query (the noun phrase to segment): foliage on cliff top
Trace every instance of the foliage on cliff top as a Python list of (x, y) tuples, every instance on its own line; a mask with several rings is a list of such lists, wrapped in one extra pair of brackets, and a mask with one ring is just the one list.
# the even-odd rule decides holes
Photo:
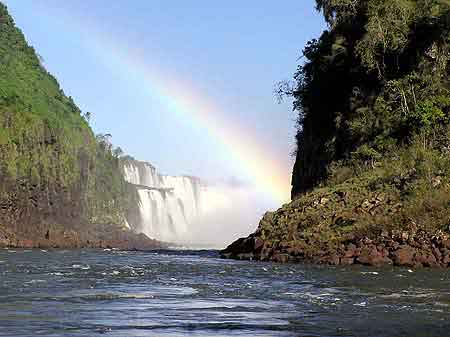
[(66, 97), (55, 78), (43, 67), (41, 59), (37, 55), (34, 49), (28, 45), (22, 33), (15, 25), (13, 20), (8, 14), (6, 7), (0, 3), (0, 68), (2, 76), (0, 78), (0, 98), (2, 105), (14, 104), (25, 110), (22, 114), (41, 116), (49, 126), (88, 129), (87, 122), (80, 115), (80, 111), (73, 101), (71, 97)]
[(13, 180), (33, 176), (36, 181), (41, 173), (51, 179), (58, 177), (52, 155), (48, 146), (41, 146), (39, 152), (37, 146), (58, 142), (60, 146), (58, 170), (63, 171), (59, 176), (64, 184), (74, 183), (78, 172), (71, 169), (77, 167), (76, 149), (84, 145), (89, 152), (93, 151), (94, 145), (92, 133), (86, 121), (80, 117), (80, 111), (71, 98), (64, 95), (55, 78), (48, 73), (42, 65), (33, 48), (29, 46), (20, 30), (16, 27), (5, 6), (0, 3), (0, 123), (2, 127), (0, 131), (0, 137), (2, 173), (3, 178)]
[(311, 40), (304, 49), (305, 64), (299, 66), (291, 85), (280, 85), (280, 92), (294, 97), (294, 108), (298, 113), (298, 123), (296, 159), (293, 175), (293, 197), (319, 185), (329, 178), (331, 168), (337, 165), (358, 164), (373, 167), (387, 154), (409, 144), (418, 134), (425, 149), (432, 148), (434, 143), (443, 136), (450, 119), (449, 49), (450, 37), (450, 1), (444, 0), (317, 0), (317, 7), (323, 13), (328, 26), (319, 39)]

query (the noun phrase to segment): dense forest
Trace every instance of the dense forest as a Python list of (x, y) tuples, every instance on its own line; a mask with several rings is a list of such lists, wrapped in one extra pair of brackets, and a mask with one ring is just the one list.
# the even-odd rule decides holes
[[(302, 62), (295, 73), (293, 80), (280, 83), (276, 91), (282, 97), (286, 94), (294, 99), (294, 110), (298, 113), (295, 160), (292, 177), (292, 202), (273, 213), (267, 213), (261, 221), (257, 231), (248, 238), (237, 241), (224, 252), (226, 256), (251, 259), (289, 260), (308, 259), (336, 264), (364, 263), (369, 264), (390, 263), (433, 266), (450, 264), (450, 242), (448, 238), (450, 227), (450, 63), (450, 0), (316, 0), (316, 7), (323, 15), (328, 27), (319, 38), (308, 42), (304, 49)], [(357, 253), (348, 253), (349, 247), (358, 247)], [(409, 257), (403, 260), (396, 255)]]
[[(15, 237), (41, 244), (58, 244), (51, 241), (52, 232), (66, 232), (71, 229), (87, 233), (86, 228), (76, 228), (91, 224), (119, 229), (127, 227), (126, 216), (138, 204), (136, 191), (124, 181), (120, 161), (121, 150), (112, 148), (110, 135), (101, 135), (95, 136), (88, 124), (90, 113), (82, 113), (71, 97), (66, 96), (56, 80), (44, 67), (42, 61), (33, 48), (28, 45), (22, 33), (15, 25), (5, 6), (0, 3), (0, 241), (8, 242), (8, 237)], [(88, 230), (96, 227), (89, 225)]]
[(432, 155), (435, 150), (440, 151), (447, 145), (450, 101), (449, 88), (449, 57), (450, 1), (430, 0), (383, 0), (377, 1), (330, 0), (317, 2), (317, 9), (321, 10), (329, 27), (319, 39), (310, 41), (304, 50), (305, 64), (300, 66), (294, 77), (293, 85), (283, 92), (294, 97), (294, 109), (298, 111), (297, 156), (293, 176), (293, 197), (318, 185), (343, 166), (349, 166), (358, 170), (375, 167), (382, 158), (398, 155), (398, 149), (407, 145), (414, 145), (417, 152)]

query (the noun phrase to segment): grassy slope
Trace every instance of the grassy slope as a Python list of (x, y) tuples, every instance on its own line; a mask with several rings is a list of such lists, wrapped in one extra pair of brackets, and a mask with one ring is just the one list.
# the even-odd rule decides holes
[(121, 174), (119, 159), (111, 153), (111, 148), (97, 142), (92, 130), (71, 98), (66, 96), (53, 76), (46, 71), (33, 48), (29, 46), (20, 30), (16, 27), (5, 6), (0, 3), (0, 223), (24, 232), (41, 223), (66, 225), (71, 222), (85, 222), (123, 225), (127, 208), (136, 202), (134, 193), (129, 193), (128, 187)]
[[(91, 153), (94, 149), (93, 134), (86, 122), (80, 115), (80, 111), (71, 99), (65, 96), (57, 82), (42, 66), (33, 48), (28, 46), (20, 30), (16, 28), (12, 19), (7, 12), (5, 6), (0, 5), (0, 122), (2, 126), (0, 133), (0, 138), (2, 161), (8, 177), (12, 179), (28, 178), (32, 176), (37, 179), (39, 175), (54, 179), (61, 178), (64, 184), (69, 185), (76, 180), (79, 172), (76, 154), (78, 150), (82, 146)], [(42, 146), (39, 152), (31, 150), (42, 142), (51, 143), (56, 141), (60, 146), (59, 164), (52, 163), (54, 148)]]

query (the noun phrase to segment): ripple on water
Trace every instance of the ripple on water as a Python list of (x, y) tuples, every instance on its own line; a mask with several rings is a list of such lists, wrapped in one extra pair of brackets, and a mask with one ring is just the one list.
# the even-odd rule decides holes
[(88, 265), (72, 264), (71, 268), (74, 269), (86, 270), (90, 270), (92, 268)]
[[(281, 265), (228, 261), (178, 252), (168, 254), (110, 251), (50, 251), (45, 254), (37, 249), (22, 255), (0, 250), (0, 326), (8, 331), (7, 336), (53, 336), (88, 337), (103, 334), (114, 336), (297, 336), (366, 336), (393, 337), (406, 336), (417, 337), (426, 335), (445, 336), (450, 330), (448, 315), (450, 307), (450, 280), (448, 271), (410, 273), (401, 269), (333, 268), (299, 265)], [(0, 336), (6, 336), (0, 327)]]

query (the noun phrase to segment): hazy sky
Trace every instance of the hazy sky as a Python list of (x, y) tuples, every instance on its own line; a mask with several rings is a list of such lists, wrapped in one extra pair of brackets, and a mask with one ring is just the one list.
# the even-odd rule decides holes
[[(164, 173), (196, 175), (211, 180), (236, 178), (245, 180), (241, 163), (235, 163), (221, 150), (217, 140), (209, 134), (206, 126), (189, 119), (189, 115), (180, 115), (172, 105), (160, 97), (159, 86), (143, 69), (153, 69), (161, 77), (176, 83), (178, 92), (194, 92), (198, 101), (209, 101), (209, 114), (213, 119), (217, 116), (242, 130), (264, 149), (264, 156), (279, 163), (288, 182), (293, 160), (290, 155), (294, 147), (294, 115), (289, 101), (279, 105), (273, 95), (274, 84), (278, 81), (291, 78), (306, 41), (319, 35), (324, 26), (323, 20), (314, 9), (314, 0), (287, 0), (281, 1), (245, 0), (218, 1), (204, 0), (138, 0), (122, 1), (100, 0), (3, 0), (28, 40), (43, 58), (46, 68), (57, 77), (64, 91), (71, 96), (82, 110), (93, 112), (92, 126), (97, 133), (112, 133), (114, 145), (119, 145), (128, 153), (139, 159), (151, 162)], [(114, 55), (120, 52), (128, 61), (118, 62)], [(226, 131), (230, 138), (234, 137), (232, 128)], [(139, 54), (139, 66), (134, 61)]]

